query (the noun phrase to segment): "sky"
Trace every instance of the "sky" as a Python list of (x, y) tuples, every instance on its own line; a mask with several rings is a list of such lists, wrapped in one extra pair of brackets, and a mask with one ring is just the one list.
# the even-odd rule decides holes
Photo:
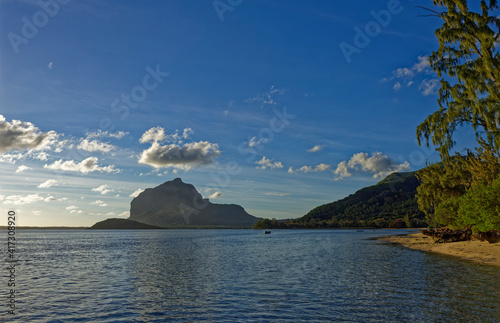
[(439, 47), (433, 31), (441, 25), (439, 18), (427, 17), (417, 5), (432, 7), (432, 1), (367, 1), (203, 0), (184, 1), (0, 0), (0, 206), (3, 213), (13, 210), (18, 214), (18, 225), (45, 226), (88, 226), (110, 217), (128, 218), (131, 199), (142, 191), (178, 177), (194, 186), (213, 203), (239, 204), (254, 216), (279, 219), (300, 217), (317, 206), (343, 198), (363, 187), (375, 184), (392, 172), (417, 170), (440, 158), (432, 147), (418, 146), (416, 139), (416, 127), (437, 108), (438, 77), (429, 66), (428, 56)]

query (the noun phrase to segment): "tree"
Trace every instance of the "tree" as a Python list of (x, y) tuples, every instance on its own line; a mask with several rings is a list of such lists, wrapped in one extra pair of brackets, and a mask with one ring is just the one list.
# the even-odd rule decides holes
[[(417, 199), (419, 207), (426, 215), (429, 220), (431, 225), (448, 225), (454, 227), (458, 227), (457, 221), (459, 206), (464, 200), (460, 198), (472, 191), (486, 187), (490, 187), (500, 175), (500, 159), (499, 154), (483, 147), (488, 147), (485, 142), (480, 141), (481, 147), (477, 148), (475, 153), (470, 151), (464, 156), (457, 154), (447, 159), (440, 163), (436, 163), (416, 172), (417, 177), (423, 182), (417, 189)], [(491, 209), (492, 214), (497, 211)]]
[[(439, 103), (440, 109), (429, 116), (417, 128), (417, 138), (420, 145), (425, 138), (427, 146), (431, 143), (436, 146), (443, 158), (449, 157), (449, 151), (454, 145), (453, 135), (456, 129), (464, 125), (471, 125), (475, 132), (477, 140), (484, 140), (493, 149), (500, 149), (500, 117), (499, 113), (500, 99), (500, 56), (499, 52), (500, 32), (500, 19), (493, 15), (498, 8), (497, 0), (480, 1), (480, 12), (469, 11), (467, 0), (434, 0), (434, 5), (444, 8), (445, 12), (439, 12), (427, 9), (443, 20), (443, 25), (435, 32), (440, 45), (439, 49), (430, 56), (430, 65), (440, 78)], [(455, 80), (454, 84), (444, 78), (444, 74)]]

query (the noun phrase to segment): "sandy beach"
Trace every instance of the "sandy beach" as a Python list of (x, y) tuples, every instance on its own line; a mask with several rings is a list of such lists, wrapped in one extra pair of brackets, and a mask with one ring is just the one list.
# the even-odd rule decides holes
[(398, 244), (408, 248), (420, 250), (458, 257), (477, 262), (478, 263), (490, 265), (500, 266), (500, 243), (491, 244), (487, 242), (477, 241), (469, 241), (446, 243), (434, 243), (433, 239), (420, 233), (403, 235), (393, 236), (388, 236), (380, 238), (379, 240)]

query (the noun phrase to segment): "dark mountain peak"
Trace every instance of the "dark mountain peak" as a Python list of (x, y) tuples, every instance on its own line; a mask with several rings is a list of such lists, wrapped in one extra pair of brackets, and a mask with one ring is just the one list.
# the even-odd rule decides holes
[(204, 199), (194, 186), (183, 182), (179, 177), (153, 188), (148, 188), (138, 196), (132, 200), (129, 219), (152, 225), (163, 226), (199, 226), (201, 225), (222, 226), (250, 227), (259, 219), (250, 215), (240, 205), (224, 205), (211, 203), (208, 199)]

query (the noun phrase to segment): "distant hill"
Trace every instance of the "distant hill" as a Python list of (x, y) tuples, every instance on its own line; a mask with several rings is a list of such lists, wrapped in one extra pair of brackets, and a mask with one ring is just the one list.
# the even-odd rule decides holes
[(416, 197), (417, 189), (421, 182), (415, 177), (415, 172), (404, 172), (402, 173), (392, 173), (375, 185), (363, 188), (343, 199), (316, 207), (307, 214), (296, 221), (303, 223), (313, 221), (328, 221), (339, 226), (365, 226), (388, 227), (395, 221), (407, 217), (411, 222), (412, 226), (420, 226), (425, 219), (425, 215), (418, 208)]
[(414, 172), (392, 173), (377, 184), (362, 189), (340, 200), (322, 205), (315, 208), (302, 217), (283, 221), (264, 219), (260, 220), (254, 227), (259, 229), (270, 228), (323, 228), (356, 227), (423, 227), (427, 226), (424, 213), (417, 208), (416, 190), (420, 183)]
[(150, 225), (127, 219), (112, 218), (97, 223), (93, 225), (90, 229), (166, 229), (161, 227)]
[(143, 223), (165, 227), (201, 227), (205, 226), (214, 227), (252, 227), (259, 219), (247, 213), (241, 206), (233, 204), (213, 204), (208, 199), (204, 199), (194, 186), (183, 182), (179, 177), (153, 188), (148, 188), (132, 200), (129, 219)]

